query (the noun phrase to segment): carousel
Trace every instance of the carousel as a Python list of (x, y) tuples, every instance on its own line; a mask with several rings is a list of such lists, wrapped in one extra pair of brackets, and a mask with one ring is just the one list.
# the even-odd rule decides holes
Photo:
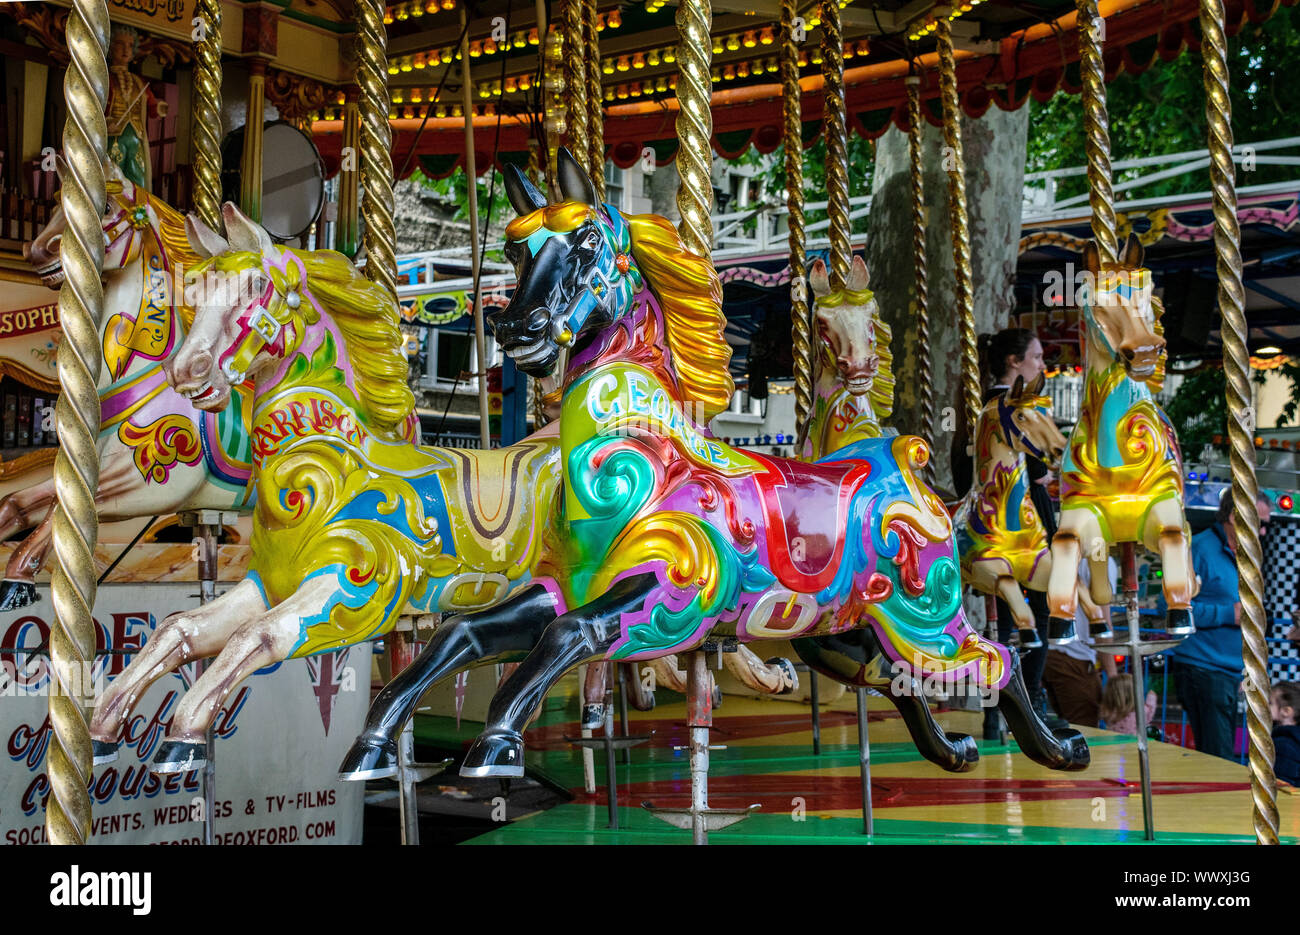
[[(12, 758), (0, 778), (5, 843), (357, 843), (386, 835), (410, 844), (449, 842), (427, 813), (456, 814), (473, 843), (1291, 842), (1300, 822), (1274, 778), (1254, 428), (1231, 128), (1227, 31), (1268, 12), (1209, 0), (988, 3), (653, 0), (632, 4), (442, 0), (71, 2), (1, 7), (18, 166), (5, 166), (0, 354), (6, 419), (0, 474), (2, 724)], [(1173, 55), (1191, 42), (1204, 56), (1212, 221), (1232, 457), (1220, 479), (1234, 492), (1245, 672), (1245, 766), (1149, 739), (1145, 699), (1153, 665), (1196, 630), (1187, 472), (1174, 429), (1156, 399), (1167, 369), (1161, 295), (1140, 241), (1117, 222), (1105, 81)], [(964, 124), (1064, 90), (1083, 95), (1089, 214), (1077, 240), (1081, 404), (1064, 434), (1041, 377), (982, 394)], [(794, 421), (785, 458), (710, 428), (737, 392), (720, 265), (736, 216), (717, 221), (713, 159), (783, 149), (783, 268), (766, 275), (788, 320)], [(859, 246), (849, 134), (876, 138), (892, 127), (908, 136), (906, 318), (891, 329)], [(1136, 733), (1049, 725), (1025, 684), (1023, 652), (1090, 638), (1132, 674)], [(476, 368), (479, 445), (428, 445), (410, 378), (413, 329), (444, 306), (463, 316)], [(399, 257), (396, 178), (465, 178), (469, 264), (458, 271)], [(613, 203), (607, 165), (676, 175), (675, 220)], [(1030, 457), (1060, 470), (1059, 526), (1051, 537), (1027, 490)], [(959, 438), (973, 464), (969, 489), (945, 488), (935, 467)], [(805, 202), (805, 148), (824, 142), (824, 201)], [(924, 171), (927, 125), (941, 130), (942, 191)], [(498, 201), (503, 268), (483, 260)], [(951, 236), (939, 258), (927, 233), (938, 205)], [(1011, 640), (996, 640), (995, 597), (1012, 608)], [(1139, 567), (1153, 560), (1161, 578), (1139, 598)], [(1035, 619), (1022, 589), (1044, 593), (1050, 617)], [(491, 377), (489, 337), (508, 359)], [(485, 205), (474, 180), (496, 168)]]

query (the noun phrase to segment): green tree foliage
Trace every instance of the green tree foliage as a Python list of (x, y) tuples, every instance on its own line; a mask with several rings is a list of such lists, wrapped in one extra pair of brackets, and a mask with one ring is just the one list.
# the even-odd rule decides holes
[[(1171, 62), (1160, 62), (1138, 75), (1123, 73), (1107, 86), (1112, 161), (1206, 148), (1207, 134), (1202, 56), (1187, 50)], [(1295, 135), (1297, 126), (1293, 103), (1288, 110), (1287, 86), (1293, 88), (1300, 60), (1300, 16), (1294, 8), (1280, 7), (1271, 18), (1261, 25), (1249, 24), (1230, 41), (1229, 57), (1234, 141), (1241, 145)], [(1028, 141), (1027, 172), (1082, 166), (1086, 163), (1082, 97), (1060, 92), (1043, 105), (1032, 100)], [(1208, 190), (1206, 173), (1190, 173), (1142, 187), (1136, 197), (1154, 197)], [(1238, 184), (1244, 186), (1295, 177), (1294, 167), (1259, 166), (1239, 173)], [(1084, 177), (1061, 180), (1057, 196), (1066, 197), (1087, 191)], [(1117, 173), (1117, 183), (1136, 176), (1137, 170)]]
[(1179, 386), (1172, 401), (1164, 408), (1175, 430), (1186, 459), (1198, 459), (1205, 444), (1213, 444), (1214, 436), (1227, 437), (1226, 381), (1224, 371), (1218, 367), (1208, 367), (1186, 377)]

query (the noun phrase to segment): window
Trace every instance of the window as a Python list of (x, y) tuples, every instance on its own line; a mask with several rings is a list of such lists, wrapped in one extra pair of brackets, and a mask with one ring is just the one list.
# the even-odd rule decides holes
[[(424, 352), (424, 375), (420, 382), (422, 387), (428, 389), (451, 390), (462, 374), (471, 374), (479, 369), (475, 347), (475, 338), (472, 330), (465, 331), (449, 329), (429, 328), (426, 332)], [(489, 368), (500, 361), (494, 339), (489, 335), (486, 341)], [(458, 390), (477, 390), (477, 378), (472, 376), (458, 381)]]
[(607, 162), (605, 169), (606, 189), (605, 202), (621, 211), (625, 209), (624, 199), (625, 177), (625, 172), (611, 162)]

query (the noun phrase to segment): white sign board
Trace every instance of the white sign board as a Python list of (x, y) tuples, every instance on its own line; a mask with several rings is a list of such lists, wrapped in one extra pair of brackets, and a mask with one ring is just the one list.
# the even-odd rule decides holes
[[(369, 695), (371, 644), (283, 663), (252, 676), (233, 692), (216, 721), (214, 830), (216, 843), (307, 843), (356, 844), (361, 842), (364, 784), (337, 781), (338, 766), (362, 725)], [(155, 683), (134, 710), (117, 762), (95, 768), (91, 784), (94, 843), (203, 843), (201, 771), (159, 776), (147, 770), (180, 700), (196, 676), (193, 663)], [(0, 653), (0, 743), (0, 844), (29, 844), (45, 842), (46, 755), (51, 739), (48, 717), (49, 669), (45, 655)], [(95, 609), (100, 649), (139, 649), (167, 614), (197, 606), (197, 584), (117, 584), (100, 587)], [(0, 648), (36, 648), (47, 641), (52, 610), (48, 588), (41, 589), (43, 599), (31, 607), (0, 615)], [(123, 669), (130, 656), (99, 654), (87, 680), (101, 689)]]

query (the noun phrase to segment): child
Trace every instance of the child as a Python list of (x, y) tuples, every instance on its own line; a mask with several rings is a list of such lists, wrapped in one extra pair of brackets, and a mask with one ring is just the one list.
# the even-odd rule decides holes
[(1274, 725), (1272, 735), (1275, 746), (1275, 776), (1294, 785), (1300, 785), (1300, 727), (1296, 723), (1296, 716), (1300, 708), (1300, 686), (1292, 682), (1279, 682), (1271, 688), (1270, 709)]
[[(1105, 687), (1100, 707), (1100, 713), (1107, 729), (1118, 733), (1137, 735), (1136, 715), (1133, 698), (1133, 679), (1131, 674), (1125, 673), (1109, 678)], [(1157, 697), (1154, 691), (1148, 691), (1145, 701), (1146, 723), (1150, 727), (1157, 705)]]

